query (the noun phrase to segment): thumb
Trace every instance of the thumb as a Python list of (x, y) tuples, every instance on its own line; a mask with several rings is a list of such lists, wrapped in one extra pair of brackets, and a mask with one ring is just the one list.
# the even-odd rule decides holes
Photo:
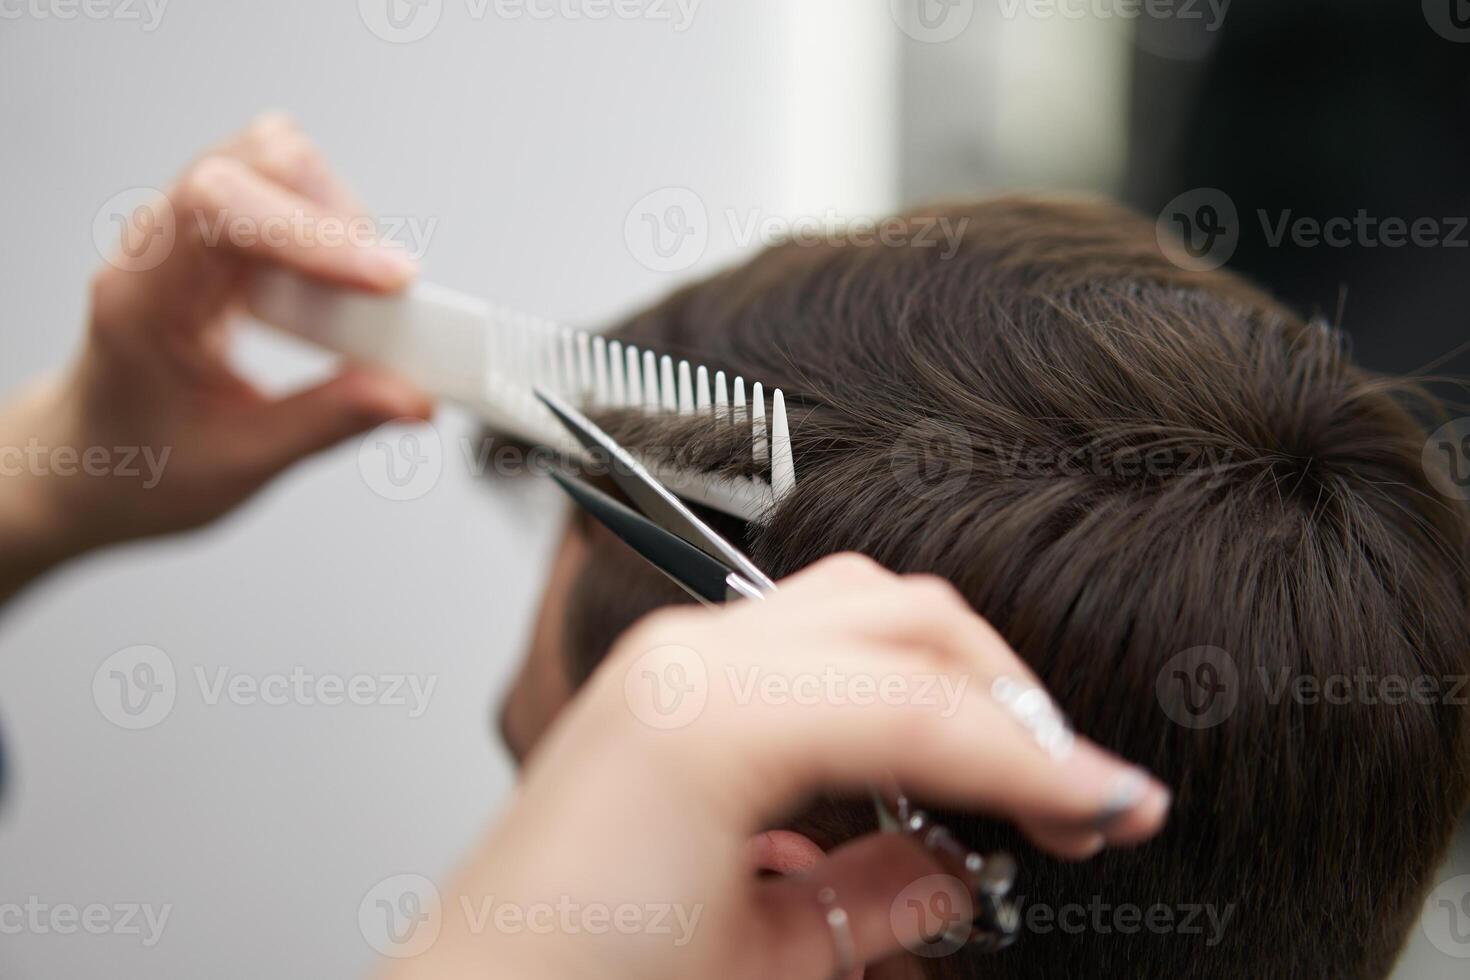
[(893, 833), (867, 836), (836, 849), (807, 876), (764, 882), (757, 893), (778, 976), (826, 978), (845, 970), (856, 977), (861, 969), (903, 951), (928, 958), (950, 955), (962, 948), (978, 911), (978, 901), (958, 878), (946, 873), (934, 857), (910, 839)]
[(427, 420), (433, 413), (433, 402), (409, 381), (387, 371), (366, 365), (350, 365), (328, 381), (267, 403), (251, 413), (243, 450), (254, 467), (269, 477), (304, 458), (332, 446), (349, 437), (395, 419)]

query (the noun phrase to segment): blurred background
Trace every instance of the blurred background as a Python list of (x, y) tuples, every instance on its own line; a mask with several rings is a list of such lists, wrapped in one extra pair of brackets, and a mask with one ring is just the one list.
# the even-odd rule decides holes
[[(799, 220), (874, 217), (915, 202), (1015, 188), (1065, 188), (1118, 195), (1185, 239), (1184, 261), (1234, 267), (1303, 310), (1342, 323), (1369, 365), (1396, 371), (1464, 372), (1465, 315), (1449, 293), (1470, 269), (1470, 4), (1458, 0), (824, 0), (251, 0), (0, 0), (0, 394), (71, 356), (84, 322), (88, 280), (137, 189), (163, 186), (198, 152), (268, 108), (290, 111), (434, 281), (572, 324), (600, 324), (752, 252)], [(0, 977), (366, 976), (375, 958), (358, 910), (382, 880), (407, 873), (441, 879), (505, 799), (512, 773), (492, 731), (495, 706), (521, 652), (562, 509), (551, 490), (529, 482), (479, 480), (471, 420), (446, 409), (422, 437), (431, 475), (406, 491), (386, 481), (373, 441), (350, 443), (288, 474), (242, 511), (202, 534), (111, 551), (62, 570), (0, 613), (0, 729), (9, 764), (0, 816), (0, 901), (166, 907), (163, 935), (7, 934), (0, 938)], [(220, 680), (293, 675), (403, 677), (433, 687), (401, 704), (270, 704), (217, 696)], [(93, 684), (110, 656), (140, 645), (161, 651), (175, 687), (168, 710), (142, 727), (122, 729)], [(325, 357), (259, 330), (242, 338), (241, 365), (269, 385), (292, 386), (325, 371)], [(1463, 977), (1464, 963), (1416, 931), (1402, 977)], [(1470, 873), (1464, 845), (1442, 876)]]

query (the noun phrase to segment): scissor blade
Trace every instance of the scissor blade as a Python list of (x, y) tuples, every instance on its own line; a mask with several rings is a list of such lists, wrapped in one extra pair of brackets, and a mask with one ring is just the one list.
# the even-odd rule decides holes
[(614, 534), (694, 597), (708, 604), (721, 604), (731, 596), (727, 581), (732, 575), (728, 568), (696, 548), (583, 481), (552, 472), (552, 477), (574, 500)]
[(674, 495), (657, 480), (618, 443), (582, 414), (555, 395), (538, 387), (535, 394), (583, 446), (589, 450), (608, 454), (612, 462), (610, 475), (619, 488), (631, 498), (656, 525), (678, 537), (763, 590), (775, 590), (774, 583), (738, 549), (697, 517)]

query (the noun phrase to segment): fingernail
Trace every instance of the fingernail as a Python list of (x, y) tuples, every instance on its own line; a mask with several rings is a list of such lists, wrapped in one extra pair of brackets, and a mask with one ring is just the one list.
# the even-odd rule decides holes
[(1094, 857), (1102, 851), (1106, 845), (1106, 839), (1103, 834), (1099, 832), (1088, 838), (1086, 843), (1081, 850), (1081, 859), (1085, 860)]
[(1139, 769), (1131, 769), (1120, 773), (1113, 778), (1105, 795), (1103, 806), (1094, 822), (1095, 828), (1100, 831), (1106, 831), (1122, 817), (1132, 811), (1147, 796), (1152, 780)]

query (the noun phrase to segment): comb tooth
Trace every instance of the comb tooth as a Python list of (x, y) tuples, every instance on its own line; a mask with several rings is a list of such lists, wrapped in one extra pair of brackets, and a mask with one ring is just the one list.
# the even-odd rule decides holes
[(549, 334), (544, 334), (538, 340), (538, 360), (541, 370), (543, 384), (555, 391), (560, 391), (557, 367), (557, 346)]
[[(528, 378), (534, 386), (545, 386), (542, 367), (538, 357), (540, 350), (536, 342), (537, 338), (532, 334), (524, 317), (518, 314), (513, 319), (517, 342), (517, 367), (520, 373), (516, 376)], [(534, 408), (526, 407), (535, 401), (528, 391), (522, 391), (518, 400), (523, 412), (534, 417), (537, 413)]]
[(533, 344), (523, 321), (518, 317), (513, 321), (517, 340), (517, 359), (516, 366), (519, 373), (517, 376), (528, 378), (534, 384), (540, 384), (541, 380), (536, 369)]
[(534, 360), (532, 356), (532, 348), (528, 330), (523, 322), (517, 321), (515, 327), (517, 346), (517, 359), (516, 364), (518, 376), (531, 378), (537, 380), (534, 370)]
[[(519, 365), (524, 377), (532, 378), (536, 385), (545, 385), (545, 380), (542, 374), (542, 366), (539, 361), (540, 348), (538, 344), (538, 337), (531, 332), (529, 325), (525, 320), (518, 318), (517, 323)], [(523, 392), (523, 405), (536, 400)], [(535, 415), (534, 408), (530, 414)]]
[(709, 375), (706, 366), (700, 365), (696, 371), (695, 410), (700, 416), (709, 417), (711, 400), (710, 395)]
[(717, 371), (715, 375), (714, 408), (715, 418), (722, 423), (727, 423), (729, 419), (728, 397), (726, 377), (724, 371)]
[(767, 461), (767, 443), (763, 387), (760, 382), (755, 382), (752, 389), (752, 413), (753, 455), (757, 466), (764, 466)]
[(642, 404), (644, 397), (641, 376), (639, 350), (635, 345), (629, 345), (625, 350), (627, 382), (627, 396), (626, 407), (637, 408)]
[(592, 337), (591, 343), (593, 378), (593, 398), (594, 404), (600, 407), (607, 405), (609, 397), (608, 354), (605, 338), (600, 336)]
[(659, 407), (666, 412), (673, 413), (678, 410), (678, 402), (672, 358), (668, 355), (663, 355), (659, 362)]
[[(498, 367), (501, 379), (512, 378), (521, 378), (530, 380), (530, 373), (524, 369), (524, 357), (522, 336), (513, 321), (505, 325), (506, 339), (505, 359)], [(502, 384), (494, 394), (497, 398), (508, 392), (517, 392), (516, 400), (519, 400), (519, 390), (523, 386)]]
[(589, 397), (592, 387), (592, 371), (590, 345), (590, 336), (584, 331), (579, 331), (575, 334), (577, 361), (577, 395), (584, 399)]
[(563, 328), (560, 333), (560, 376), (563, 387), (562, 392), (563, 396), (575, 399), (580, 399), (576, 361), (575, 339), (569, 328)]
[(791, 447), (788, 423), (782, 389), (774, 389), (771, 423), (771, 484), (775, 496), (778, 501), (795, 486), (794, 460)]
[(653, 352), (645, 350), (643, 354), (644, 400), (645, 409), (657, 412), (659, 405), (659, 380), (657, 359)]
[(484, 369), (478, 374), (481, 379), (481, 390), (478, 395), (488, 402), (495, 393), (496, 386), (494, 379), (495, 372), (506, 364), (504, 360), (504, 351), (500, 350), (501, 332), (491, 326), (485, 329)]
[(499, 325), (499, 331), (503, 337), (502, 361), (493, 367), (507, 377), (528, 377), (521, 369), (520, 357), (521, 351), (520, 335), (513, 321), (502, 321)]
[(541, 382), (553, 391), (561, 391), (557, 385), (556, 360), (556, 345), (548, 332), (538, 332), (537, 341), (537, 360), (541, 367)]
[(517, 318), (514, 322), (515, 331), (517, 336), (517, 354), (518, 358), (517, 367), (522, 376), (529, 378), (538, 383), (539, 379), (536, 375), (532, 348), (529, 336), (524, 324)]
[(677, 394), (678, 412), (682, 415), (693, 415), (695, 405), (690, 363), (686, 360), (680, 360), (678, 367), (678, 389)]
[(745, 383), (742, 376), (737, 376), (734, 381), (734, 390), (732, 420), (737, 427), (744, 427), (746, 420), (746, 404)]
[(528, 383), (523, 387), (519, 385), (508, 385), (508, 390), (519, 390), (518, 397), (525, 398), (533, 386), (539, 382), (535, 375), (530, 346), (527, 336), (519, 323), (513, 322), (511, 331), (513, 338), (512, 359), (505, 369), (505, 377), (509, 379), (524, 378)]
[(621, 342), (614, 340), (607, 344), (607, 354), (610, 372), (609, 396), (611, 405), (618, 408), (625, 407), (624, 363)]

